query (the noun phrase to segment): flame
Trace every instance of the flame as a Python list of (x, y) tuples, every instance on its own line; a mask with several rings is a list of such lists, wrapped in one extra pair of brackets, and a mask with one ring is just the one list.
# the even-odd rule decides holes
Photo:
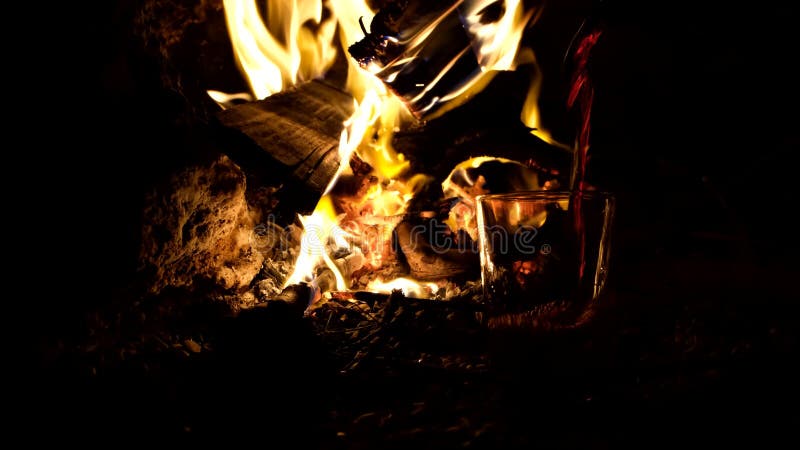
[[(400, 99), (388, 92), (386, 86), (370, 72), (361, 67), (351, 58), (347, 58), (348, 70), (346, 90), (354, 96), (356, 103), (356, 108), (352, 117), (346, 122), (339, 150), (343, 168), (340, 168), (339, 175), (346, 170), (347, 163), (354, 152), (365, 162), (371, 166), (382, 181), (395, 179), (404, 173), (410, 166), (404, 155), (395, 151), (391, 144), (393, 133), (410, 120), (411, 116)], [(341, 0), (330, 0), (330, 7), (339, 25), (340, 41), (346, 46), (363, 37), (363, 32), (359, 20), (370, 21), (375, 14), (364, 1)], [(365, 138), (375, 136), (374, 140)]]
[(531, 81), (522, 110), (520, 118), (523, 124), (530, 128), (532, 134), (548, 144), (570, 151), (574, 150), (569, 146), (557, 141), (548, 130), (544, 129), (541, 122), (541, 113), (538, 103), (541, 91), (543, 79), (541, 71), (532, 53), (529, 56), (532, 68)]
[[(483, 89), (499, 70), (513, 70), (518, 64), (518, 52), (525, 27), (540, 16), (542, 9), (525, 6), (522, 0), (456, 0), (420, 26), (411, 21), (408, 29), (402, 30), (395, 36), (376, 35), (371, 38), (382, 40), (384, 45), (402, 49), (402, 53), (390, 61), (381, 61), (375, 58), (365, 57), (360, 60), (367, 70), (389, 85), (398, 86), (400, 95), (418, 118), (434, 119), (467, 101)], [(471, 59), (475, 65), (475, 70), (459, 74), (456, 81), (450, 70), (458, 66), (461, 72)], [(438, 35), (453, 36), (451, 42), (457, 48), (448, 48), (436, 39)], [(417, 79), (428, 75), (416, 68), (437, 64), (426, 70), (437, 71), (427, 79)], [(413, 77), (414, 87), (407, 86), (408, 80), (400, 81), (403, 77)], [(462, 43), (456, 36), (462, 32), (467, 39)], [(366, 46), (375, 46), (368, 39)]]
[(211, 99), (215, 101), (223, 110), (228, 108), (235, 101), (252, 101), (253, 97), (248, 93), (238, 93), (230, 94), (223, 92), (215, 90), (207, 90), (207, 93)]
[(367, 290), (375, 292), (384, 293), (388, 294), (396, 290), (401, 290), (405, 296), (417, 298), (430, 298), (439, 290), (439, 286), (435, 283), (431, 282), (421, 282), (406, 278), (397, 278), (387, 282), (383, 281), (379, 278), (370, 282), (367, 286)]
[(353, 115), (344, 122), (344, 128), (340, 136), (338, 151), (340, 159), (340, 163), (336, 173), (329, 182), (324, 193), (326, 194), (333, 188), (341, 175), (346, 172), (349, 168), (348, 164), (353, 154), (358, 148), (370, 127), (380, 116), (380, 101), (377, 95), (374, 91), (369, 91), (361, 103), (355, 101), (355, 106)]
[[(542, 9), (530, 9), (526, 12), (522, 0), (506, 0), (502, 2), (495, 0), (465, 0), (461, 10), (462, 18), (467, 32), (471, 35), (474, 49), (480, 66), (483, 71), (494, 70), (512, 70), (516, 68), (515, 57), (525, 28), (534, 16), (534, 13), (539, 14)], [(501, 17), (497, 21), (486, 20), (487, 13), (493, 7), (499, 7), (503, 8)]]
[[(401, 124), (409, 119), (408, 113), (400, 100), (388, 93), (382, 84), (377, 84), (376, 89), (368, 92), (380, 91), (380, 115), (367, 131), (371, 135), (378, 136), (373, 140), (365, 142), (358, 152), (359, 157), (373, 167), (381, 179), (385, 180), (394, 179), (403, 174), (410, 166), (410, 162), (406, 160), (404, 155), (395, 151), (391, 143), (392, 137)], [(369, 82), (376, 83), (375, 78), (371, 77)]]
[[(405, 65), (421, 56), (427, 39), (448, 16), (457, 13), (470, 39), (470, 44), (454, 53), (454, 59), (445, 65), (439, 74), (419, 86), (419, 92), (414, 93), (417, 113), (437, 108), (432, 118), (466, 101), (488, 84), (496, 70), (512, 70), (519, 61), (518, 50), (523, 30), (537, 12), (523, 8), (521, 0), (507, 0), (501, 14), (489, 21), (483, 20), (486, 9), (497, 3), (489, 0), (458, 0), (440, 17), (411, 36), (401, 36), (399, 42), (407, 48), (404, 55), (383, 67), (372, 66), (362, 67), (352, 58), (346, 58), (348, 70), (346, 90), (354, 96), (355, 111), (344, 124), (339, 143), (340, 165), (312, 214), (297, 217), (304, 230), (294, 271), (284, 285), (316, 281), (319, 270), (330, 270), (334, 275), (337, 290), (348, 290), (348, 282), (331, 255), (362, 252), (371, 267), (381, 267), (385, 252), (382, 244), (390, 241), (393, 228), (401, 219), (411, 198), (431, 179), (423, 175), (406, 176), (411, 163), (392, 147), (392, 135), (413, 117), (402, 99), (390, 92), (386, 84), (399, 75)], [(255, 0), (223, 0), (228, 28), (237, 64), (247, 79), (255, 98), (261, 99), (299, 82), (323, 75), (332, 64), (338, 52), (334, 45), (337, 32), (342, 46), (348, 46), (365, 36), (359, 21), (371, 22), (374, 13), (364, 0), (268, 0), (261, 14)], [(333, 187), (343, 175), (352, 175), (349, 163), (354, 154), (372, 167), (375, 181), (362, 197), (347, 207), (347, 211), (336, 211)], [(445, 92), (429, 95), (459, 58), (468, 57), (471, 47), (480, 68)], [(368, 288), (379, 291), (405, 290), (408, 295), (429, 296), (439, 288), (433, 283), (422, 284), (408, 279), (399, 279), (388, 282), (375, 281)], [(355, 248), (356, 243), (377, 226), (379, 241)], [(223, 102), (231, 99), (215, 91), (212, 98)]]
[[(482, 156), (469, 159), (456, 165), (449, 175), (442, 183), (442, 189), (446, 198), (457, 198), (461, 200), (450, 211), (444, 223), (454, 232), (463, 229), (467, 231), (473, 239), (477, 239), (477, 235), (473, 230), (477, 230), (475, 212), (475, 198), (480, 195), (489, 193), (483, 188), (486, 181), (482, 175), (473, 180), (468, 170), (480, 167), (484, 162), (497, 161), (505, 163), (518, 164), (518, 162), (499, 157)], [(462, 183), (455, 182), (458, 178)]]
[[(483, 184), (486, 180), (481, 181), (482, 176), (477, 179), (472, 179), (468, 171), (479, 167), (486, 162), (495, 161), (523, 166), (521, 163), (506, 158), (489, 156), (480, 156), (471, 158), (456, 165), (445, 180), (442, 183), (442, 187), (445, 197), (459, 197), (471, 205), (474, 205), (474, 198), (478, 195), (489, 193), (483, 190)], [(457, 177), (464, 181), (465, 187), (454, 181)]]
[[(537, 173), (520, 162), (500, 157), (482, 156), (469, 159), (457, 164), (442, 184), (442, 189), (446, 198), (458, 198), (459, 202), (451, 208), (446, 223), (453, 232), (466, 231), (472, 239), (477, 240), (478, 236), (476, 209), (476, 196), (492, 193), (488, 190), (487, 185), (504, 192), (546, 189), (546, 185), (542, 185)], [(489, 166), (495, 166), (499, 164), (505, 166), (502, 172), (506, 178), (499, 179), (482, 170)], [(485, 173), (491, 179), (487, 180), (481, 172)]]
[[(374, 16), (375, 12), (369, 7), (365, 1), (354, 0), (330, 0), (330, 7), (339, 24), (339, 33), (340, 41), (345, 46), (363, 37), (363, 33), (359, 21), (361, 19), (366, 21)], [(346, 58), (348, 65), (348, 73), (346, 85), (346, 90), (353, 95), (356, 100), (361, 102), (369, 91), (378, 90), (381, 84), (369, 73), (361, 69), (352, 58)]]
[(263, 20), (255, 0), (223, 0), (229, 34), (238, 66), (247, 79), (256, 98), (261, 99), (303, 80), (310, 80), (323, 74), (332, 64), (336, 56), (336, 49), (333, 42), (337, 21), (330, 17), (323, 20), (323, 0), (271, 0), (266, 2), (266, 16)]
[[(484, 88), (493, 78), (494, 74), (482, 70), (474, 72), (453, 86), (448, 92), (438, 95), (430, 94), (447, 74), (462, 58), (470, 50), (468, 46), (456, 53), (450, 61), (432, 78), (416, 85), (421, 89), (413, 96), (409, 93), (405, 95), (405, 100), (413, 109), (416, 116), (421, 117), (433, 111), (427, 118), (433, 119), (462, 104)], [(462, 6), (463, 0), (459, 0), (443, 11), (440, 15), (411, 36), (402, 36), (396, 43), (405, 47), (404, 54), (382, 67), (375, 65), (369, 67), (369, 71), (387, 83), (392, 84), (401, 73), (411, 65), (416, 64), (418, 59), (425, 59), (429, 37), (435, 32), (440, 25), (444, 22)]]
[(379, 268), (383, 266), (387, 255), (391, 253), (392, 232), (404, 217), (409, 202), (417, 192), (434, 178), (422, 174), (418, 174), (405, 181), (391, 180), (386, 183), (377, 183), (369, 188), (363, 197), (353, 200), (350, 205), (352, 209), (349, 215), (345, 220), (345, 227), (348, 233), (362, 242), (362, 250), (366, 257), (366, 265), (373, 268)]
[(530, 48), (519, 49), (519, 43), (526, 26), (537, 22), (543, 12), (543, 8), (533, 8), (526, 11), (521, 0), (507, 0), (503, 1), (504, 12), (498, 21), (483, 23), (483, 18), (489, 8), (499, 4), (494, 0), (466, 0), (462, 9), (467, 30), (473, 37), (473, 44), (482, 70), (514, 70), (518, 65), (531, 64), (531, 82), (521, 114), (521, 121), (530, 129), (532, 134), (549, 144), (571, 151), (571, 147), (556, 140), (549, 131), (542, 127), (540, 110), (538, 103), (542, 86), (542, 74), (533, 52)]
[(338, 268), (329, 255), (329, 249), (331, 243), (339, 249), (350, 246), (346, 239), (347, 233), (338, 226), (338, 218), (330, 196), (322, 197), (311, 215), (298, 217), (305, 230), (301, 239), (301, 248), (293, 272), (286, 281), (284, 287), (293, 284), (313, 281), (316, 269), (323, 264), (333, 272), (336, 282), (336, 290), (346, 290), (348, 286), (346, 281)]
[[(428, 179), (422, 174), (406, 180), (400, 179), (410, 165), (403, 154), (395, 151), (391, 144), (392, 135), (403, 123), (411, 118), (401, 101), (387, 91), (386, 86), (367, 71), (348, 58), (347, 90), (354, 95), (355, 108), (352, 116), (345, 121), (339, 144), (340, 166), (326, 188), (324, 195), (311, 215), (299, 218), (305, 229), (300, 252), (293, 272), (285, 284), (314, 280), (315, 269), (323, 264), (334, 273), (338, 290), (346, 290), (349, 285), (327, 252), (332, 244), (340, 250), (353, 249), (347, 239), (362, 237), (372, 231), (373, 235), (362, 250), (370, 267), (381, 267), (384, 257), (384, 244), (390, 242), (392, 231), (414, 194)], [(371, 166), (377, 181), (362, 198), (355, 202), (348, 214), (336, 214), (330, 193), (341, 176), (350, 173), (349, 161), (354, 154)], [(331, 0), (329, 5), (339, 24), (341, 42), (355, 42), (362, 33), (358, 17), (371, 17), (375, 14), (362, 2)], [(347, 232), (341, 225), (347, 223)]]

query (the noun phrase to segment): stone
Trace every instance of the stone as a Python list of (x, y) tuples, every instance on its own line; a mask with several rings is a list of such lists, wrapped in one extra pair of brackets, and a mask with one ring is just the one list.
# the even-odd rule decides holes
[(261, 268), (265, 257), (253, 245), (252, 233), (257, 219), (245, 200), (246, 178), (242, 170), (224, 154), (209, 162), (188, 167), (177, 172), (165, 183), (148, 196), (143, 214), (143, 231), (139, 261), (149, 292), (157, 294), (167, 287), (193, 288), (201, 283), (229, 291), (238, 290), (248, 286)]

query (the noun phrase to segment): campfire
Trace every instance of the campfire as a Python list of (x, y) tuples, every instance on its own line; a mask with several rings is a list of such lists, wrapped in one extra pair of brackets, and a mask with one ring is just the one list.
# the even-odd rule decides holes
[[(38, 132), (28, 133), (34, 164), (20, 165), (45, 195), (26, 202), (45, 213), (28, 232), (48, 247), (27, 252), (33, 257), (57, 255), (57, 265), (28, 270), (38, 278), (22, 313), (8, 316), (32, 322), (20, 339), (38, 350), (32, 377), (23, 363), (22, 410), (27, 437), (52, 436), (63, 442), (177, 441), (257, 442), (280, 449), (283, 442), (317, 449), (605, 447), (645, 442), (672, 443), (742, 441), (778, 440), (791, 434), (794, 416), (783, 413), (795, 397), (797, 341), (792, 220), (784, 220), (790, 194), (786, 150), (798, 140), (789, 115), (768, 113), (793, 102), (785, 64), (792, 28), (784, 9), (757, 34), (759, 8), (703, 11), (590, 2), (439, 0), (147, 0), (112, 3), (64, 24), (56, 48), (39, 59), (68, 78), (55, 92), (80, 93), (76, 101), (22, 102), (36, 110)], [(609, 198), (600, 188), (612, 188), (618, 201), (610, 282), (605, 282)], [(604, 295), (591, 312), (565, 305), (574, 294), (592, 299), (602, 288)], [(751, 188), (765, 179), (779, 184), (766, 193)], [(741, 127), (743, 110), (754, 122)], [(72, 46), (71, 34), (88, 38)]]
[[(236, 205), (215, 205), (181, 220), (181, 240), (170, 250), (156, 233), (164, 228), (164, 208), (150, 207), (142, 255), (143, 266), (149, 267), (154, 293), (168, 286), (190, 285), (203, 278), (244, 299), (244, 306), (275, 299), (291, 286), (305, 286), (309, 304), (334, 298), (352, 298), (356, 292), (384, 293), (401, 292), (408, 298), (479, 301), (480, 283), (476, 197), (484, 194), (569, 188), (573, 153), (569, 126), (561, 126), (560, 135), (544, 129), (539, 105), (543, 76), (534, 53), (523, 39), (544, 11), (541, 4), (517, 1), (464, 0), (427, 2), (409, 0), (369, 3), (359, 0), (268, 1), (265, 7), (252, 0), (225, 0), (224, 15), (236, 64), (250, 92), (227, 92), (208, 88), (208, 95), (221, 107), (214, 119), (227, 155), (212, 164), (213, 174), (227, 173), (226, 181), (239, 185), (232, 191)], [(187, 256), (186, 243), (207, 238), (214, 219), (225, 226), (197, 263)], [(213, 194), (216, 181), (197, 175)]]

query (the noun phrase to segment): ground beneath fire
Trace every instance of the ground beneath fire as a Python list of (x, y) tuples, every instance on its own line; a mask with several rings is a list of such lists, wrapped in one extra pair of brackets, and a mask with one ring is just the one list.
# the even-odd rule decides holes
[(800, 418), (790, 407), (800, 399), (795, 364), (798, 342), (798, 305), (781, 294), (782, 272), (766, 275), (761, 269), (720, 261), (677, 260), (627, 269), (641, 281), (613, 287), (613, 299), (587, 328), (567, 334), (528, 334), (489, 332), (478, 325), (473, 314), (457, 306), (397, 298), (357, 304), (332, 304), (304, 318), (279, 303), (235, 318), (218, 298), (199, 302), (176, 293), (156, 300), (124, 300), (86, 317), (84, 332), (45, 342), (46, 372), (29, 391), (35, 420), (65, 439), (95, 440), (105, 434), (112, 440), (169, 437), (179, 439), (220, 438), (231, 442), (255, 439), (267, 445), (287, 441), (322, 448), (457, 448), (528, 448), (539, 445), (561, 448), (602, 448), (620, 445), (706, 443), (718, 445), (746, 440), (761, 445), (788, 439)]

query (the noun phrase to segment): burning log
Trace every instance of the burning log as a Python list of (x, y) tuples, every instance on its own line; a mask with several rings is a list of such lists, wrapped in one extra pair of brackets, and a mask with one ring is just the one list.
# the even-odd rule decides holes
[[(523, 126), (516, 117), (505, 117), (505, 123), (500, 123), (505, 113), (500, 113), (490, 118), (479, 112), (487, 105), (477, 98), (474, 105), (465, 106), (462, 111), (453, 111), (448, 115), (421, 127), (401, 132), (394, 137), (393, 146), (407, 154), (412, 161), (412, 168), (425, 168), (425, 172), (439, 179), (445, 179), (456, 164), (474, 157), (489, 155), (518, 161), (538, 171), (542, 182), (554, 181), (561, 186), (568, 186), (569, 169), (571, 161), (571, 153), (547, 143), (533, 135)], [(441, 149), (436, 152), (424, 151), (430, 148)], [(465, 117), (466, 113), (474, 113), (473, 117)]]
[(240, 104), (217, 114), (218, 121), (233, 138), (227, 141), (237, 143), (230, 154), (247, 172), (249, 177), (292, 184), (293, 195), (298, 201), (293, 206), (296, 212), (310, 212), (339, 166), (338, 146), (343, 123), (353, 113), (353, 100), (351, 96), (322, 81), (315, 80), (255, 102)]
[[(531, 134), (531, 130), (519, 120), (525, 98), (518, 93), (530, 91), (532, 79), (540, 79), (543, 75), (529, 62), (524, 70), (515, 70), (522, 27), (540, 10), (537, 3), (470, 0), (391, 0), (383, 3), (367, 28), (363, 25), (365, 37), (348, 48), (350, 56), (364, 68), (369, 70), (403, 101), (410, 112), (424, 122), (398, 132), (392, 142), (394, 149), (408, 156), (414, 170), (442, 179), (452, 170), (452, 163), (483, 155), (498, 156), (530, 164), (547, 172), (553, 170), (562, 176), (568, 173), (572, 154), (558, 145), (552, 145)], [(559, 184), (566, 185), (566, 180), (559, 180)]]
[(376, 67), (380, 69), (376, 74), (390, 89), (403, 99), (411, 112), (419, 118), (432, 114), (444, 106), (447, 97), (455, 90), (463, 89), (482, 74), (476, 58), (472, 52), (470, 40), (460, 19), (458, 7), (461, 2), (450, 0), (429, 1), (411, 0), (396, 0), (388, 3), (376, 14), (371, 23), (369, 32), (364, 28), (365, 38), (349, 47), (349, 54), (363, 67), (369, 69)]
[(457, 163), (479, 156), (490, 155), (520, 162), (538, 171), (541, 183), (553, 180), (561, 186), (569, 186), (569, 171), (572, 159), (572, 152), (544, 141), (533, 134), (520, 120), (519, 112), (522, 108), (522, 100), (517, 93), (526, 91), (528, 82), (527, 75), (518, 72), (503, 72), (495, 76), (495, 81), (464, 105), (436, 119), (402, 130), (394, 135), (392, 142), (394, 148), (408, 156), (413, 170), (421, 171), (441, 180), (445, 179)]
[(433, 118), (468, 100), (471, 94), (478, 91), (490, 82), (496, 71), (514, 69), (516, 55), (524, 27), (533, 14), (532, 8), (519, 2), (471, 0), (394, 0), (386, 3), (371, 20), (369, 32), (362, 23), (365, 38), (349, 47), (349, 53), (362, 67), (372, 72), (405, 102), (411, 112), (418, 118)]
[(420, 280), (440, 279), (465, 275), (472, 271), (477, 271), (479, 266), (477, 253), (455, 248), (446, 249), (433, 247), (424, 237), (419, 228), (415, 227), (409, 222), (402, 222), (395, 229), (399, 245), (406, 259), (413, 277)]

